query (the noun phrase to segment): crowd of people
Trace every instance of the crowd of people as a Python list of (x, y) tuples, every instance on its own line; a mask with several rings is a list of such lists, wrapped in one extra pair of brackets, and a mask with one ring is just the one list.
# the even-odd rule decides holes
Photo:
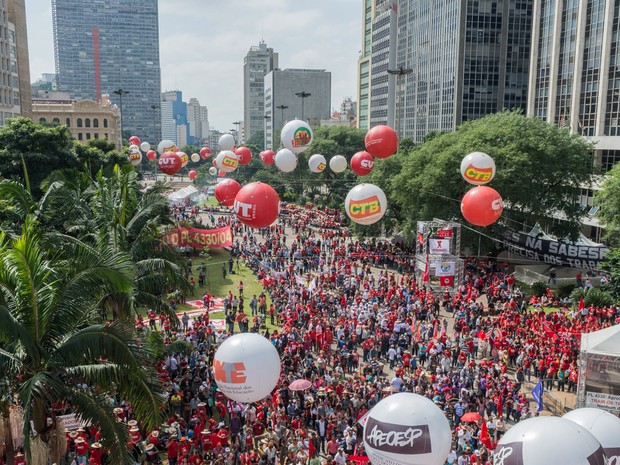
[[(358, 242), (340, 223), (339, 212), (288, 206), (274, 226), (255, 232), (228, 215), (207, 215), (212, 226), (230, 225), (235, 233), (233, 256), (245, 262), (264, 286), (260, 296), (243, 295), (242, 286), (224, 299), (228, 326), (216, 330), (207, 308), (178, 329), (156, 322), (146, 330), (165, 332), (167, 343), (180, 338), (191, 343), (191, 353), (170, 355), (159, 362), (159, 374), (167, 389), (167, 423), (152, 431), (146, 431), (134, 420), (131, 406), (120, 401), (114, 413), (129, 429), (135, 462), (149, 464), (280, 465), (347, 465), (368, 462), (363, 445), (361, 419), (384, 397), (403, 390), (427, 396), (445, 413), (453, 429), (453, 447), (446, 464), (491, 464), (493, 446), (509, 424), (537, 414), (531, 406), (530, 381), (544, 380), (547, 389), (575, 391), (577, 376), (576, 364), (580, 334), (619, 323), (619, 308), (592, 308), (575, 312), (568, 306), (548, 315), (541, 309), (529, 312), (523, 294), (516, 288), (506, 266), (494, 260), (468, 259), (462, 281), (455, 289), (437, 292), (414, 275), (415, 261), (409, 248), (378, 241)], [(279, 352), (283, 368), (280, 382), (269, 398), (247, 405), (228, 400), (218, 390), (210, 368), (218, 343), (238, 331), (256, 331), (268, 338)], [(88, 429), (68, 434), (67, 464), (105, 463), (105, 452), (97, 441), (97, 431)], [(289, 390), (289, 384), (298, 379), (309, 380), (310, 386), (303, 390)]]

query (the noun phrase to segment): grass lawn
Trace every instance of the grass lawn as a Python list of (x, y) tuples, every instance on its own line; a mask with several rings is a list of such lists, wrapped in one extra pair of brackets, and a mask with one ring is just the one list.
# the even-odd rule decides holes
[[(543, 309), (546, 314), (554, 313), (558, 311), (560, 309), (556, 307), (544, 307)], [(533, 306), (528, 306), (527, 309), (528, 312), (538, 311), (538, 309)]]
[[(236, 261), (233, 267), (234, 274), (227, 273), (224, 279), (221, 266), (224, 264), (228, 272), (228, 261), (230, 257), (230, 253), (226, 250), (222, 249), (212, 249), (209, 258), (206, 262), (207, 270), (207, 284), (203, 287), (198, 287), (198, 277), (199, 273), (197, 267), (205, 263), (205, 259), (198, 257), (191, 258), (193, 267), (192, 272), (196, 284), (196, 288), (192, 294), (188, 295), (187, 300), (201, 300), (205, 291), (208, 291), (212, 296), (224, 298), (230, 290), (234, 295), (238, 295), (238, 286), (241, 279), (244, 284), (244, 312), (249, 315), (251, 327), (251, 310), (249, 306), (250, 300), (254, 294), (258, 297), (263, 290), (262, 284), (256, 278), (252, 271), (241, 263), (237, 266)], [(188, 305), (180, 304), (177, 308), (178, 312), (193, 310), (194, 308)], [(211, 313), (211, 319), (224, 319), (224, 312)], [(271, 331), (280, 327), (269, 324), (269, 315), (266, 319), (267, 327)], [(271, 301), (267, 293), (267, 307), (269, 308)]]

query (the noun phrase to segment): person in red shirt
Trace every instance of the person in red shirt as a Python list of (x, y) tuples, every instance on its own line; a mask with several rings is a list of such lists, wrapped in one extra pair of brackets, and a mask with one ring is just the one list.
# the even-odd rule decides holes
[(177, 465), (179, 450), (179, 445), (176, 437), (172, 436), (169, 440), (166, 446), (167, 450), (167, 454), (168, 460), (169, 465)]
[(89, 447), (88, 443), (82, 438), (78, 437), (75, 442), (76, 453), (77, 455), (77, 460), (79, 464), (86, 464), (87, 462)]
[(141, 435), (138, 426), (134, 426), (130, 428), (129, 433), (130, 438), (133, 443), (137, 443), (141, 441)]
[(101, 446), (100, 442), (96, 442), (91, 445), (91, 450), (89, 462), (91, 462), (96, 465), (101, 465), (101, 461), (103, 452)]
[(25, 457), (23, 453), (21, 452), (17, 452), (14, 457), (14, 464), (17, 465), (24, 465), (25, 463)]

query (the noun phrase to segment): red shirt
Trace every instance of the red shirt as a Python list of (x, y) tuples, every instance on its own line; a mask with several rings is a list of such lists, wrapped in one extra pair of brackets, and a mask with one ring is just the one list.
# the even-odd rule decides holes
[(83, 441), (76, 443), (76, 451), (78, 456), (84, 456), (88, 453), (89, 447), (88, 443)]
[(167, 457), (170, 458), (178, 458), (179, 446), (177, 441), (174, 441), (167, 444)]

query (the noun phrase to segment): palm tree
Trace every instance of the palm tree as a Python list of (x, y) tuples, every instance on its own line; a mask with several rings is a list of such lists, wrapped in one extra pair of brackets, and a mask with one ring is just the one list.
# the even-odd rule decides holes
[[(160, 421), (162, 402), (161, 389), (149, 360), (150, 353), (134, 339), (134, 324), (124, 319), (104, 324), (90, 324), (97, 316), (102, 298), (111, 293), (120, 295), (133, 292), (134, 267), (128, 256), (111, 248), (103, 249), (91, 246), (65, 235), (57, 248), (45, 248), (40, 227), (32, 215), (28, 215), (19, 236), (12, 238), (0, 231), (0, 384), (0, 404), (15, 403), (23, 408), (23, 428), (24, 446), (29, 463), (39, 465), (41, 448), (49, 450), (58, 426), (52, 407), (55, 402), (68, 402), (80, 418), (98, 427), (105, 447), (110, 449), (111, 463), (128, 463), (127, 432), (124, 425), (115, 421), (111, 399), (116, 395), (128, 401), (146, 428), (153, 428)], [(87, 392), (78, 387), (78, 383), (88, 386)], [(31, 455), (33, 444), (36, 444), (37, 454)]]

